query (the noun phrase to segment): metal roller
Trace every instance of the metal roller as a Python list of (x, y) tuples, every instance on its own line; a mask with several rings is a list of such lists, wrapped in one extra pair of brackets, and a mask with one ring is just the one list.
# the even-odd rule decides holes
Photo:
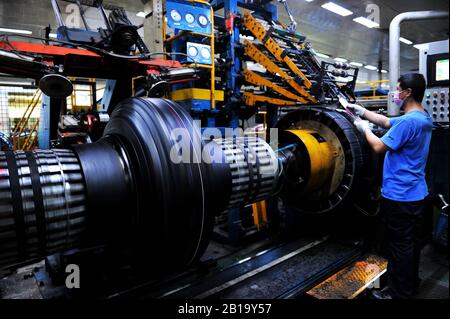
[(0, 265), (13, 263), (26, 259), (70, 248), (81, 243), (83, 230), (86, 226), (86, 192), (80, 165), (74, 151), (54, 149), (56, 150), (40, 150), (29, 152), (0, 152)]
[(246, 136), (242, 137), (216, 140), (215, 142), (220, 145), (226, 161), (229, 165), (231, 171), (232, 183), (231, 195), (229, 201), (228, 208), (237, 207), (242, 207), (248, 204), (256, 202), (265, 198), (265, 197), (273, 194), (278, 183), (279, 167), (276, 154), (268, 144), (263, 140), (259, 138)]

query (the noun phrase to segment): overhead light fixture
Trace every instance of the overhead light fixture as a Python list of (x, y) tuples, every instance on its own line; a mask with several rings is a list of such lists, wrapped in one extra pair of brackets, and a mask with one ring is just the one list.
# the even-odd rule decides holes
[(405, 38), (401, 37), (400, 36), (399, 41), (404, 43), (408, 45), (411, 45), (413, 42)]
[(55, 33), (49, 33), (49, 37), (52, 38), (57, 38), (57, 34)]
[(353, 12), (343, 7), (332, 2), (330, 2), (323, 4), (321, 7), (339, 15), (343, 16), (347, 16), (353, 14)]
[(313, 2), (315, 0), (304, 0), (307, 2)]
[(429, 49), (429, 45), (425, 43), (426, 44), (417, 44), (413, 46), (415, 48), (419, 50), (425, 50)]
[(319, 52), (316, 52), (315, 55), (322, 58), (330, 58), (330, 56)]
[(368, 28), (374, 28), (379, 27), (379, 24), (371, 20), (364, 17), (356, 17), (358, 18), (354, 18), (353, 21), (363, 25), (367, 27)]
[(0, 85), (12, 85), (23, 86), (32, 85), (32, 82), (14, 82), (4, 81), (0, 81)]
[(333, 59), (336, 61), (339, 62), (347, 62), (348, 60), (344, 58), (337, 57)]
[(0, 28), (0, 32), (16, 33), (20, 34), (24, 34), (31, 35), (32, 33), (32, 31), (26, 30), (17, 29), (7, 28)]
[(363, 67), (370, 70), (377, 70), (378, 68), (374, 66), (370, 65), (367, 65)]
[(146, 16), (145, 12), (141, 11), (137, 13), (136, 16), (143, 18), (147, 17)]
[(382, 68), (381, 73), (388, 73), (388, 71), (383, 69)]
[(350, 62), (350, 66), (351, 65), (358, 67), (362, 67), (364, 65), (362, 63), (356, 62)]

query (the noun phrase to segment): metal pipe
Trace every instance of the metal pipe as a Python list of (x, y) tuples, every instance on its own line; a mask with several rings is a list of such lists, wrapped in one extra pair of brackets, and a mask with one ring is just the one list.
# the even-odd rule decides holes
[(77, 0), (76, 3), (79, 9), (80, 15), (81, 17), (86, 30), (88, 31), (90, 30), (85, 17), (85, 13), (83, 8), (79, 0)]
[(389, 29), (389, 61), (390, 83), (390, 89), (388, 103), (388, 116), (395, 116), (399, 115), (399, 108), (393, 101), (393, 93), (395, 89), (400, 72), (400, 44), (399, 40), (400, 36), (400, 24), (404, 21), (417, 20), (434, 19), (445, 18), (449, 16), (448, 11), (413, 11), (411, 12), (405, 12), (398, 15), (391, 21)]
[(112, 27), (109, 21), (105, 10), (103, 6), (103, 2), (102, 0), (98, 0), (94, 2), (97, 7), (97, 8), (102, 16), (106, 27), (109, 31), (112, 31)]
[(60, 8), (57, 2), (57, 0), (51, 0), (51, 2), (56, 19), (59, 27), (64, 26), (65, 26), (61, 13)]

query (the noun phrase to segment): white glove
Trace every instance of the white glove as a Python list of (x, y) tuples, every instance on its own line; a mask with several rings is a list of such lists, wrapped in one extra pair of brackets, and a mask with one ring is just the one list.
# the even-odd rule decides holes
[(366, 130), (370, 130), (369, 123), (369, 121), (360, 119), (361, 118), (357, 118), (356, 120), (355, 118), (354, 124), (358, 130), (359, 131), (363, 134), (364, 134)]
[(348, 103), (347, 108), (351, 111), (356, 115), (362, 118), (364, 117), (364, 114), (366, 110), (365, 108), (359, 105), (355, 104), (349, 104)]

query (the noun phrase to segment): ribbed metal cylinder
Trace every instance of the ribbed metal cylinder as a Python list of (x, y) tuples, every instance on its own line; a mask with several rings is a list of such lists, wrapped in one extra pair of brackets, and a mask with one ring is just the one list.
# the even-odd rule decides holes
[(12, 264), (38, 256), (43, 256), (64, 249), (73, 247), (80, 242), (86, 223), (86, 192), (81, 168), (77, 157), (72, 150), (53, 149), (55, 150), (45, 150), (6, 152), (0, 152), (0, 265)]
[(259, 138), (246, 136), (237, 138), (219, 139), (214, 141), (220, 145), (226, 161), (230, 166), (232, 178), (232, 193), (229, 202), (228, 208), (235, 207), (241, 207), (251, 203), (257, 202), (274, 193), (277, 186), (279, 171), (279, 166), (277, 157), (271, 147), (263, 140)]

